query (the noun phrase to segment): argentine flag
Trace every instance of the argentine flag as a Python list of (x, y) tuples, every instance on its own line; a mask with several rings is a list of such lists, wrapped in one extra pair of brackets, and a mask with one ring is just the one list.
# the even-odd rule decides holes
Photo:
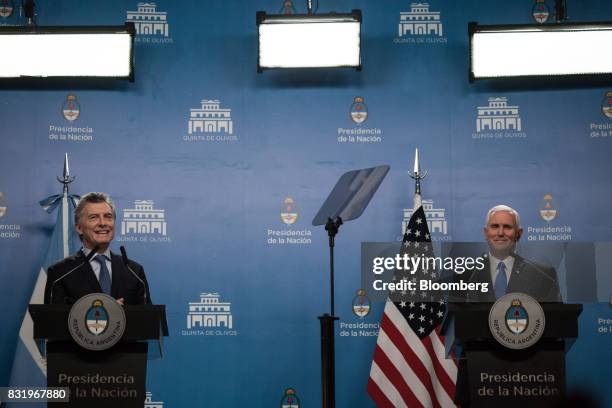
[[(73, 213), (79, 198), (78, 196), (70, 195), (66, 188), (62, 195), (55, 195), (39, 202), (43, 209), (49, 213), (57, 210), (57, 219), (45, 260), (38, 273), (38, 277), (29, 304), (44, 304), (44, 291), (47, 278), (46, 269), (52, 264), (76, 252), (80, 246), (79, 240), (74, 227)], [(21, 326), (10, 378), (10, 387), (27, 387), (46, 386), (46, 361), (40, 353), (36, 344), (33, 339), (33, 322), (27, 309)], [(32, 405), (20, 403), (13, 406), (24, 408), (26, 406), (44, 406), (43, 403)]]

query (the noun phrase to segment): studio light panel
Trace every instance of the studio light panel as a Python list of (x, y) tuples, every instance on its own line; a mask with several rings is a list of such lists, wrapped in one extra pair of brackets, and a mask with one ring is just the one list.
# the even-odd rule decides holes
[(132, 76), (133, 56), (133, 34), (121, 27), (100, 29), (85, 26), (80, 33), (78, 28), (72, 27), (63, 29), (58, 27), (48, 28), (43, 27), (27, 32), (20, 32), (16, 30), (0, 30), (0, 47), (2, 54), (0, 61), (0, 78), (12, 78), (35, 77), (45, 78), (62, 77), (101, 77), (128, 78)]
[(284, 68), (346, 67), (360, 68), (361, 64), (360, 49), (360, 34), (361, 24), (360, 20), (351, 15), (337, 16), (314, 15), (312, 16), (293, 16), (289, 17), (267, 16), (258, 22), (259, 46), (259, 69)]
[(612, 43), (612, 26), (606, 25), (589, 26), (581, 25), (558, 24), (544, 27), (536, 26), (481, 26), (470, 28), (470, 57), (471, 79), (531, 76), (562, 76), (612, 74), (612, 53), (606, 52)]

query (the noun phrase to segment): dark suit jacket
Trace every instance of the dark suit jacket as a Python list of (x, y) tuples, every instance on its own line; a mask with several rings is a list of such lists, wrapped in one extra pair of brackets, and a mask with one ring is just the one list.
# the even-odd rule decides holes
[[(511, 272), (506, 293), (520, 292), (528, 295), (540, 302), (562, 302), (555, 269), (526, 259), (516, 254), (513, 268)], [(490, 265), (488, 255), (485, 255), (485, 267), (481, 270), (473, 270), (469, 277), (469, 282), (487, 282), (489, 291), (485, 293), (479, 292), (470, 292), (467, 296), (468, 301), (485, 302), (496, 302), (494, 286), (491, 280)]]
[[(48, 268), (44, 299), (46, 304), (72, 304), (84, 295), (102, 292), (99, 282), (90, 264), (81, 250), (74, 255), (66, 258), (56, 263)], [(147, 303), (151, 303), (148, 285), (143, 268), (140, 264), (129, 260), (129, 267), (144, 281), (144, 286), (125, 266), (121, 256), (111, 252), (112, 281), (111, 294), (115, 299), (124, 298), (124, 304), (144, 304), (145, 286), (147, 295)], [(72, 268), (77, 268), (71, 273), (66, 275)], [(58, 279), (57, 283), (53, 284)]]

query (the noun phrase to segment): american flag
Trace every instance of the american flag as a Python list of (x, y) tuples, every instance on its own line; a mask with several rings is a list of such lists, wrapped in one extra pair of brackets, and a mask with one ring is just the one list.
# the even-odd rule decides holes
[[(446, 301), (440, 297), (434, 297), (425, 292), (415, 290), (391, 293), (385, 307), (372, 363), (368, 385), (368, 393), (379, 408), (422, 407), (455, 407), (453, 400), (457, 373), (457, 366), (453, 360), (445, 358), (444, 337), (440, 335), (440, 327), (446, 308)], [(410, 219), (403, 238), (400, 255), (433, 257), (430, 235), (420, 197), (415, 195), (415, 210)], [(437, 279), (437, 272), (421, 268), (413, 274), (397, 271), (393, 278), (397, 283), (403, 278), (417, 283), (421, 279)]]

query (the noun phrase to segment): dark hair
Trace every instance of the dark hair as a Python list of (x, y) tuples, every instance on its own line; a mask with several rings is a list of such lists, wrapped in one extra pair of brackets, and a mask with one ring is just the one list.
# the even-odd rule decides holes
[(101, 192), (90, 192), (81, 197), (77, 206), (74, 213), (74, 221), (76, 226), (79, 221), (81, 215), (86, 204), (91, 203), (107, 203), (110, 207), (112, 211), (114, 219), (116, 217), (116, 213), (115, 206), (112, 200), (108, 194)]

